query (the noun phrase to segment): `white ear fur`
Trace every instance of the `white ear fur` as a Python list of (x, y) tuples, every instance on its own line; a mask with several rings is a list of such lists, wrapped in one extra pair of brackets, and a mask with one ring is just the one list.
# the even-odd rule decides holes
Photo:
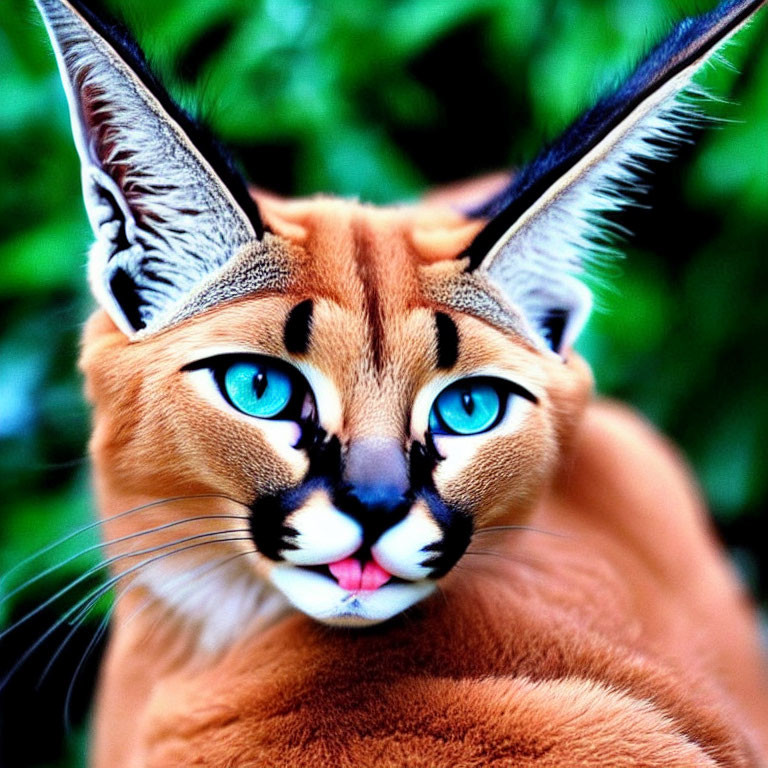
[(100, 25), (87, 12), (68, 0), (36, 0), (51, 39), (67, 96), (75, 144), (81, 161), (83, 191), (87, 212), (96, 240), (90, 255), (89, 276), (94, 294), (125, 334), (157, 329), (205, 278), (262, 235), (258, 213), (243, 186), (234, 193), (191, 140), (183, 113), (170, 109), (158, 86), (152, 87), (135, 65), (138, 58), (126, 43), (97, 30)]
[(510, 187), (473, 214), (494, 217), (469, 249), (470, 269), (485, 277), (521, 312), (531, 328), (534, 342), (559, 351), (572, 345), (587, 320), (591, 307), (591, 293), (578, 278), (596, 254), (611, 253), (604, 245), (609, 227), (597, 214), (617, 210), (633, 202), (632, 192), (637, 190), (637, 172), (651, 159), (668, 159), (672, 145), (686, 138), (686, 130), (699, 122), (702, 116), (681, 95), (704, 95), (692, 85), (692, 78), (763, 4), (765, 0), (727, 0), (711, 12), (682, 22), (637, 68), (628, 81), (578, 120), (513, 181)]

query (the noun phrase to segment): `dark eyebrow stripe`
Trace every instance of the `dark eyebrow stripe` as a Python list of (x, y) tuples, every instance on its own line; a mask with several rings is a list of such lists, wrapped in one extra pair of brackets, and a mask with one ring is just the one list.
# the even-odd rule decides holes
[(454, 322), (449, 315), (442, 312), (435, 312), (435, 320), (437, 335), (437, 367), (443, 369), (451, 368), (457, 362), (459, 351), (459, 339), (458, 330)]
[(289, 313), (284, 328), (283, 339), (286, 349), (293, 354), (303, 354), (308, 351), (312, 329), (313, 303), (312, 299), (307, 299), (294, 306)]

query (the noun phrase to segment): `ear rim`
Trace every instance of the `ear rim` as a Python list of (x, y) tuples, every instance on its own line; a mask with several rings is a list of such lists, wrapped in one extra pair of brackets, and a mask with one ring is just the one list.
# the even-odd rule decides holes
[[(80, 160), (85, 209), (95, 237), (89, 253), (88, 276), (93, 295), (129, 340), (159, 331), (187, 304), (186, 297), (236, 256), (261, 244), (267, 231), (257, 203), (231, 159), (209, 132), (176, 104), (149, 67), (138, 44), (123, 26), (97, 15), (80, 0), (35, 0), (48, 34), (66, 96), (73, 137)], [(178, 199), (170, 207), (182, 218), (175, 228), (171, 217), (155, 229), (143, 223), (139, 232), (137, 214), (151, 223), (151, 205), (166, 205), (162, 191), (135, 194), (131, 201), (130, 191), (113, 172), (123, 163), (144, 172), (149, 190), (154, 182), (161, 191), (165, 172), (182, 173)], [(104, 123), (114, 125), (128, 144), (111, 144), (100, 132), (98, 110), (91, 113), (88, 85), (92, 77), (96, 84), (113, 82), (106, 92), (106, 110), (115, 114)], [(130, 144), (131, 118), (153, 126), (158, 143)], [(199, 211), (207, 218), (202, 228), (185, 226), (184, 217), (199, 215), (186, 207), (185, 189), (191, 206), (194, 199), (210, 202)], [(150, 158), (152, 149), (170, 153), (168, 168), (159, 157), (156, 165)], [(200, 236), (199, 258), (187, 247), (197, 230)], [(143, 157), (142, 165), (133, 165), (131, 152)], [(147, 205), (142, 211), (141, 194), (148, 194)], [(128, 161), (113, 158), (126, 151)], [(194, 189), (210, 189), (198, 198)], [(148, 245), (145, 239), (149, 233), (155, 244)]]
[[(668, 160), (676, 143), (685, 138), (685, 128), (705, 121), (705, 116), (679, 98), (688, 91), (703, 96), (692, 79), (733, 35), (748, 23), (768, 0), (725, 0), (709, 12), (684, 19), (644, 57), (628, 78), (575, 120), (500, 192), (466, 214), (474, 218), (491, 218), (458, 258), (464, 261), (465, 273), (478, 275), (496, 287), (517, 307), (529, 326), (537, 330), (535, 342), (542, 342), (558, 353), (572, 345), (589, 316), (592, 302), (589, 287), (580, 279), (596, 256), (616, 253), (608, 245), (616, 234), (600, 215), (636, 203), (637, 171), (646, 168), (650, 159)], [(573, 315), (571, 328), (567, 328), (561, 344), (553, 346), (541, 332), (542, 298), (548, 295), (555, 299), (565, 297)], [(555, 312), (562, 312), (558, 301), (551, 306)]]
[[(97, 13), (81, 0), (53, 0), (59, 5), (69, 6), (95, 32), (97, 36), (117, 57), (126, 67), (130, 75), (135, 77), (168, 117), (179, 129), (190, 145), (218, 179), (252, 226), (257, 240), (261, 240), (266, 230), (258, 205), (249, 193), (247, 183), (235, 166), (234, 161), (222, 144), (199, 118), (194, 117), (177, 103), (152, 68), (128, 27), (105, 11)], [(51, 31), (45, 8), (52, 0), (34, 0), (49, 32), (49, 38), (58, 60), (63, 58), (58, 41)], [(64, 86), (70, 93), (71, 85), (68, 79), (60, 77)], [(60, 71), (66, 71), (66, 67), (59, 61)], [(73, 93), (71, 97), (76, 103), (76, 98)], [(77, 135), (73, 124), (73, 135)]]
[[(690, 68), (700, 69), (695, 60), (701, 57), (704, 46), (715, 53), (720, 45), (746, 25), (765, 4), (767, 0), (725, 0), (712, 10), (699, 16), (688, 17), (676, 24), (671, 33), (650, 49), (630, 75), (617, 87), (610, 91), (578, 117), (519, 172), (515, 174), (509, 184), (482, 204), (467, 212), (471, 218), (491, 218), (459, 258), (469, 258), (467, 271), (478, 269), (497, 248), (498, 242), (524, 218), (559, 180), (567, 176), (579, 163), (579, 159), (589, 155), (611, 131), (621, 126), (644, 101), (644, 95), (660, 89), (654, 86), (657, 81), (670, 82)], [(693, 22), (705, 22), (708, 17), (714, 17), (728, 5), (743, 6), (738, 12), (730, 16), (723, 15), (713, 26), (712, 34), (708, 36), (699, 35), (681, 50), (673, 60), (659, 70), (655, 79), (649, 82), (645, 89), (636, 92), (633, 99), (624, 104), (620, 102), (621, 94), (652, 65), (654, 58), (673, 37)], [(593, 121), (597, 113), (608, 106), (609, 113), (600, 126), (603, 130), (594, 129), (586, 148), (579, 145), (573, 148), (561, 159), (552, 165), (552, 156), (557, 154), (559, 145), (570, 135), (574, 134)], [(535, 177), (536, 167), (543, 162), (549, 166), (544, 174)]]

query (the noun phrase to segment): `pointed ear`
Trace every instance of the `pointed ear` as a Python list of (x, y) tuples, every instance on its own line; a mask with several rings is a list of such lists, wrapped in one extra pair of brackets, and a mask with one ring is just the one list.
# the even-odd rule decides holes
[(669, 158), (673, 144), (685, 138), (687, 129), (702, 117), (681, 95), (690, 90), (693, 77), (719, 48), (755, 14), (767, 0), (726, 0), (711, 12), (680, 22), (667, 39), (654, 48), (622, 85), (584, 114), (514, 179), (510, 185), (471, 215), (492, 218), (463, 255), (468, 258), (468, 270), (487, 280), (523, 314), (536, 342), (558, 352), (571, 346), (588, 318), (592, 294), (576, 276), (582, 274), (595, 252), (605, 251), (599, 244), (607, 225), (598, 218), (601, 212), (615, 211), (630, 203), (638, 172), (649, 159)]
[(261, 239), (263, 231), (259, 213), (245, 186), (216, 146), (204, 140), (202, 132), (171, 100), (148, 71), (140, 51), (115, 28), (107, 27), (75, 0), (35, 0), (51, 38), (67, 96), (74, 138), (82, 167), (82, 180), (86, 209), (96, 240), (90, 256), (89, 275), (95, 296), (127, 335), (159, 328), (191, 291), (245, 247)]

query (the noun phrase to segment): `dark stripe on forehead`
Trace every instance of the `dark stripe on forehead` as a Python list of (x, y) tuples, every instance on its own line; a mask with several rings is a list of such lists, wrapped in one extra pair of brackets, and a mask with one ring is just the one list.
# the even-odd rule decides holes
[(384, 341), (384, 321), (379, 290), (380, 277), (377, 272), (373, 256), (377, 246), (374, 237), (361, 225), (354, 228), (355, 257), (357, 273), (362, 285), (364, 302), (364, 310), (369, 328), (369, 339), (372, 363), (375, 370), (380, 371), (382, 367), (385, 346)]
[(459, 339), (457, 327), (449, 315), (438, 311), (435, 316), (437, 339), (437, 367), (443, 369), (451, 368), (457, 362), (459, 351)]
[(286, 349), (293, 354), (305, 354), (309, 347), (312, 325), (313, 303), (310, 298), (294, 306), (289, 313), (285, 324), (283, 338)]

